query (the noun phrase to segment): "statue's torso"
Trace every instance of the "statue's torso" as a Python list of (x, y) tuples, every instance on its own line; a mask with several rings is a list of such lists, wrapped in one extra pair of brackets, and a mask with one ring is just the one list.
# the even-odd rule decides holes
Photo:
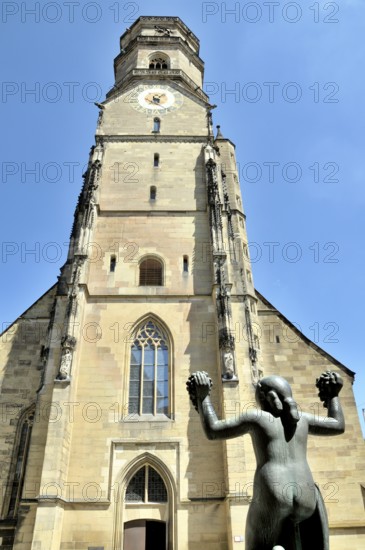
[(254, 482), (254, 499), (264, 499), (269, 507), (271, 505), (279, 508), (285, 517), (289, 516), (295, 521), (301, 521), (311, 516), (314, 511), (316, 502), (314, 481), (307, 462), (306, 453), (308, 426), (306, 419), (302, 417), (296, 425), (294, 433), (290, 433), (290, 428), (286, 434), (280, 418), (275, 418), (271, 415), (264, 413), (255, 430), (251, 433), (257, 461), (257, 467)]

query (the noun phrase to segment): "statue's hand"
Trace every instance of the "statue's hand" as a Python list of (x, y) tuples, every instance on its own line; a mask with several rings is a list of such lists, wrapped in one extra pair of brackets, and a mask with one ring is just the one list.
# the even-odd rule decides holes
[(334, 397), (337, 397), (343, 386), (343, 382), (342, 377), (338, 373), (330, 371), (326, 371), (319, 376), (316, 381), (316, 386), (319, 390), (318, 397), (319, 395), (320, 400), (324, 402), (324, 407), (328, 408), (327, 407), (328, 402)]
[(212, 385), (212, 381), (207, 372), (199, 371), (190, 376), (186, 384), (189, 395), (192, 402), (196, 410), (198, 410), (198, 401), (203, 401), (210, 393)]

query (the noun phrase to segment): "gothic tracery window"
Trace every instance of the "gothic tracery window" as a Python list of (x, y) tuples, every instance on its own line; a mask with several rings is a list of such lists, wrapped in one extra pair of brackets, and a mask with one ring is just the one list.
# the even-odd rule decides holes
[(131, 348), (129, 394), (129, 413), (142, 415), (147, 414), (155, 415), (160, 414), (168, 415), (169, 411), (169, 353), (168, 338), (161, 327), (151, 320), (149, 320), (142, 325), (138, 330)]
[(149, 69), (154, 70), (168, 69), (169, 68), (169, 64), (167, 56), (157, 55), (152, 57), (151, 56), (149, 63)]
[(135, 502), (136, 503), (163, 503), (168, 501), (166, 487), (163, 480), (157, 471), (150, 466), (146, 465), (139, 469), (130, 481), (127, 487), (125, 500), (129, 503)]

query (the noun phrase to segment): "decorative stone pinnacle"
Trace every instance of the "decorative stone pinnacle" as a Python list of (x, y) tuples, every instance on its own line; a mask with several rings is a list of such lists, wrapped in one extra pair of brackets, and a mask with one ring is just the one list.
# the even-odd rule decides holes
[(217, 128), (217, 132), (216, 139), (224, 139), (224, 137), (221, 132), (220, 127), (220, 125), (217, 125), (216, 128)]

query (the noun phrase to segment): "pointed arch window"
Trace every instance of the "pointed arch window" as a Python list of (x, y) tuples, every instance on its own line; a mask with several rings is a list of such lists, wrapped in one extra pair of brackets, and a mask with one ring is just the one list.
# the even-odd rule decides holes
[(7, 517), (16, 517), (22, 492), (30, 443), (31, 434), (33, 425), (35, 411), (34, 406), (23, 415), (20, 421), (18, 435), (18, 442), (16, 455), (13, 462), (14, 468), (12, 475), (12, 480), (10, 486), (10, 490), (8, 512)]
[(168, 338), (164, 331), (153, 321), (149, 320), (138, 329), (136, 336), (131, 348), (129, 395), (129, 414), (146, 415), (144, 414), (156, 415), (160, 414), (169, 415), (169, 349)]
[(135, 475), (133, 476), (128, 485), (126, 491), (126, 502), (161, 503), (167, 502), (168, 498), (166, 487), (161, 475), (152, 467), (147, 465), (139, 469)]

